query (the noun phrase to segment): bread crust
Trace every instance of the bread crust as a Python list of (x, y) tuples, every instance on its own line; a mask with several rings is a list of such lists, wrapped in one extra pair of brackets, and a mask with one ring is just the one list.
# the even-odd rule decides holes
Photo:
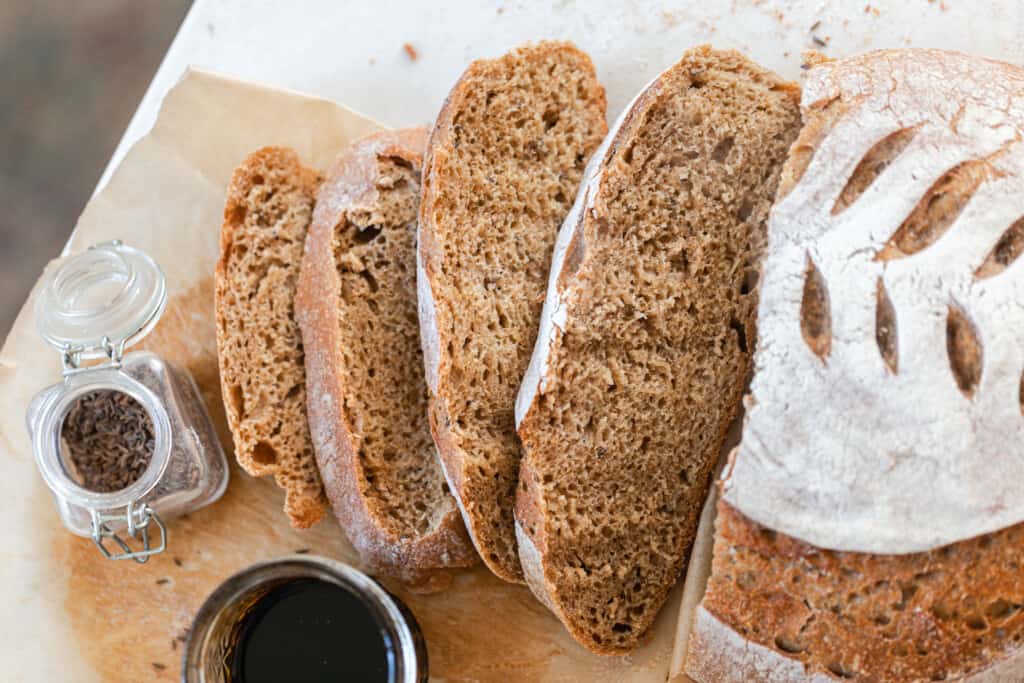
[[(806, 124), (790, 155), (769, 225), (770, 248), (764, 262), (757, 366), (743, 440), (723, 496), (736, 508), (767, 527), (830, 550), (887, 554), (917, 553), (1024, 522), (1024, 502), (1017, 484), (1024, 476), (1021, 370), (1024, 356), (1016, 331), (1024, 324), (1022, 262), (1017, 248), (1024, 209), (1024, 116), (1016, 103), (1024, 83), (1024, 71), (1016, 66), (938, 49), (880, 50), (834, 61), (817, 62), (806, 73), (802, 107)], [(820, 340), (808, 341), (805, 312), (815, 317), (806, 286), (832, 310)]]
[(335, 514), (353, 545), (371, 568), (398, 577), (412, 589), (425, 593), (442, 589), (450, 583), (453, 568), (471, 566), (478, 561), (453, 501), (449, 498), (447, 508), (438, 511), (440, 518), (429, 533), (418, 536), (398, 537), (384, 527), (363, 491), (365, 475), (359, 459), (353, 431), (344, 408), (347, 389), (338, 370), (341, 363), (339, 322), (335, 308), (341, 289), (332, 244), (335, 227), (352, 211), (371, 210), (377, 201), (377, 158), (382, 157), (402, 159), (419, 169), (427, 132), (424, 128), (379, 132), (359, 140), (337, 160), (320, 191), (312, 225), (308, 235), (296, 299), (296, 314), (302, 329), (305, 350), (309, 422), (324, 486)]
[[(557, 342), (566, 314), (561, 296), (562, 290), (572, 282), (577, 264), (570, 263), (570, 255), (579, 250), (586, 253), (584, 226), (588, 220), (597, 220), (591, 210), (599, 194), (603, 173), (614, 158), (619, 147), (627, 143), (635, 125), (665, 93), (664, 76), (678, 67), (687, 68), (686, 60), (707, 58), (717, 53), (708, 46), (701, 46), (688, 52), (681, 62), (660, 75), (644, 88), (625, 109), (589, 165), (576, 204), (564, 224), (557, 243), (538, 342), (517, 401), (516, 416), (519, 435), (525, 444), (536, 437), (533, 427), (548, 371), (549, 348)], [(536, 484), (539, 479), (528, 453), (521, 463), (515, 513), (521, 560), (527, 582), (534, 594), (557, 615), (569, 631), (582, 645), (599, 654), (623, 655), (636, 646), (622, 648), (610, 643), (596, 643), (579, 619), (570, 614), (570, 598), (562, 593), (554, 577), (555, 565), (549, 562), (548, 537), (542, 494)], [(751, 366), (751, 357), (747, 354), (742, 368), (736, 375), (722, 420), (717, 424), (713, 451), (702, 465), (696, 478), (705, 487), (715, 464), (715, 457), (738, 410), (743, 388)], [(686, 551), (695, 533), (699, 515), (694, 515), (690, 528), (683, 535), (684, 547), (678, 550), (678, 570), (684, 568)], [(651, 603), (660, 606), (674, 586), (671, 581), (655, 587)], [(795, 104), (799, 91), (796, 86), (778, 79), (777, 89), (789, 93)], [(753, 330), (756, 324), (752, 308), (746, 319), (741, 321), (745, 329)], [(650, 609), (642, 631), (646, 631), (658, 612)], [(730, 59), (747, 61), (736, 52), (723, 53)]]
[[(766, 258), (758, 368), (741, 445), (725, 475), (716, 525), (713, 568), (690, 640), (686, 671), (699, 683), (752, 678), (759, 680), (1024, 681), (1024, 589), (1018, 565), (1024, 525), (1018, 522), (1020, 345), (1004, 336), (1014, 324), (1020, 296), (1013, 293), (1021, 214), (1020, 113), (1011, 103), (1023, 77), (1015, 66), (938, 50), (884, 50), (835, 61), (813, 60), (804, 95), (805, 126), (790, 152), (769, 230), (777, 249)], [(792, 307), (784, 304), (779, 285), (805, 269), (809, 253), (834, 286), (835, 343), (823, 359), (810, 354), (797, 318), (801, 291), (789, 291)], [(976, 387), (958, 378), (953, 348), (962, 343), (963, 310), (978, 316), (987, 367)], [(884, 336), (877, 320), (889, 317)], [(970, 364), (983, 354), (965, 353)]]
[[(238, 405), (232, 399), (232, 375), (228, 370), (226, 352), (228, 337), (235, 331), (228, 329), (225, 312), (232, 285), (228, 280), (227, 269), (235, 230), (241, 227), (234, 218), (248, 211), (246, 196), (259, 177), (270, 169), (283, 170), (300, 189), (302, 195), (311, 203), (322, 178), (316, 171), (303, 167), (296, 154), (290, 149), (278, 147), (264, 147), (250, 154), (234, 171), (226, 193), (225, 211), (220, 233), (220, 253), (215, 269), (215, 315), (221, 388), (228, 425), (233, 437), (235, 456), (240, 466), (248, 473), (254, 476), (274, 475), (277, 482), (286, 492), (284, 508), (294, 528), (307, 528), (320, 521), (326, 512), (327, 502), (320, 481), (311, 487), (300, 486), (288, 477), (289, 473), (281, 462), (260, 462), (254, 455), (255, 443), (244, 435), (241, 428), (242, 418)], [(301, 424), (295, 427), (308, 438), (308, 429), (303, 415)]]
[[(533, 46), (527, 46), (497, 59), (476, 61), (469, 66), (446, 98), (430, 134), (424, 165), (418, 243), (417, 269), (422, 341), (428, 386), (431, 392), (430, 409), (431, 429), (447, 480), (459, 503), (467, 530), (484, 563), (498, 577), (509, 582), (524, 583), (521, 567), (508, 565), (491, 557), (490, 531), (485, 528), (484, 513), (468, 491), (463, 469), (465, 455), (450, 431), (444, 402), (449, 398), (448, 377), (451, 370), (450, 364), (443, 357), (444, 332), (451, 327), (444, 318), (446, 312), (437, 305), (432, 285), (440, 268), (441, 252), (434, 239), (435, 226), (432, 209), (438, 197), (433, 181), (433, 170), (436, 165), (446, 163), (453, 138), (453, 126), (463, 101), (476, 78), (499, 65), (507, 64), (524, 50), (567, 52), (588, 68), (596, 84), (596, 76), (588, 56), (570, 43), (543, 41)], [(600, 109), (602, 121), (606, 104), (603, 87), (597, 86), (600, 96), (593, 106)], [(514, 529), (510, 527), (506, 532), (514, 539)]]

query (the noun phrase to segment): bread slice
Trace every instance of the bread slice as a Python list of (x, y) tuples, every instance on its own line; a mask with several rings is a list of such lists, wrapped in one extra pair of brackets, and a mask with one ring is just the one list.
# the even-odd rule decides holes
[(422, 159), (427, 133), (423, 128), (377, 133), (357, 141), (338, 158), (320, 189), (306, 246), (295, 304), (305, 349), (309, 419), (323, 484), (338, 520), (364, 561), (373, 569), (393, 575), (421, 591), (435, 591), (447, 585), (452, 567), (467, 567), (478, 561), (440, 468), (430, 433), (417, 312), (415, 239)]
[(450, 484), (459, 501), (469, 533), (488, 568), (507, 581), (522, 581), (513, 528), (513, 504), (520, 452), (513, 417), (514, 400), (535, 339), (549, 263), (558, 227), (569, 210), (587, 160), (605, 134), (605, 96), (588, 57), (568, 43), (543, 42), (511, 52), (498, 59), (473, 62), (454, 87), (437, 120), (428, 145), (420, 226), (420, 301), (432, 431)]
[(765, 241), (764, 226), (788, 148), (799, 128), (798, 89), (737, 53), (702, 47), (691, 50), (650, 84), (628, 108), (594, 158), (573, 210), (560, 232), (537, 346), (516, 406), (524, 452), (516, 510), (516, 532), (528, 585), (584, 646), (598, 653), (624, 653), (637, 646), (683, 571), (717, 455), (740, 400), (755, 338), (756, 272)]
[(306, 528), (321, 520), (327, 505), (316, 464), (306, 416), (305, 373), (299, 327), (293, 318), (293, 302), (305, 236), (311, 220), (319, 176), (317, 172), (303, 167), (292, 150), (268, 146), (248, 156), (233, 174), (228, 190), (220, 241), (220, 255), (215, 274), (215, 300), (218, 352), (222, 392), (237, 461), (252, 476), (272, 475), (286, 493), (284, 508), (294, 527)]
[(1024, 321), (1024, 239), (1024, 113), (1012, 104), (1024, 87), (1024, 70), (1012, 65), (939, 50), (886, 50), (813, 65), (805, 74), (804, 127), (790, 154), (769, 226), (770, 247), (764, 261), (757, 366), (742, 439), (722, 482), (711, 575), (691, 632), (686, 671), (700, 683), (752, 679), (779, 681), (1024, 681), (1024, 583), (1020, 570), (1024, 509), (1019, 484), (1024, 475), (1021, 375), (1024, 351), (1017, 338)]

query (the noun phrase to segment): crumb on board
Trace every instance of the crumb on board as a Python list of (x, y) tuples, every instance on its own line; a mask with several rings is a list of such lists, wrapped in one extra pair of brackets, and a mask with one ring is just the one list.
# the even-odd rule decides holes
[(295, 554), (307, 554), (312, 550), (309, 548), (300, 548), (296, 550), (295, 549)]
[(880, 10), (867, 3), (864, 8), (864, 12), (871, 15), (876, 17), (880, 16)]
[(812, 36), (812, 40), (815, 46), (825, 48), (828, 44), (829, 38), (827, 37), (823, 39), (816, 35)]
[(403, 49), (405, 53), (411, 61), (417, 61), (419, 57), (419, 53), (411, 43), (407, 42), (403, 44)]
[(169, 578), (161, 578), (157, 580), (156, 581), (156, 585), (165, 585), (171, 582)]
[(189, 635), (190, 629), (189, 627), (184, 627), (181, 631), (172, 641), (172, 649), (176, 649), (178, 644), (184, 644), (187, 640)]
[(811, 25), (809, 30), (813, 33), (815, 31), (819, 28), (821, 24), (821, 20), (817, 20)]
[(174, 564), (178, 567), (182, 567), (183, 565), (183, 561), (178, 557), (174, 557), (173, 560)]
[(167, 669), (167, 667), (165, 664), (158, 662), (152, 662), (152, 666), (155, 670), (159, 671), (163, 671)]

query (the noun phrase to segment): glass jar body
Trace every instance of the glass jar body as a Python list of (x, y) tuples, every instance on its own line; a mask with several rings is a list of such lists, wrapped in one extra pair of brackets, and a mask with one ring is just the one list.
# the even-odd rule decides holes
[[(134, 352), (125, 354), (118, 365), (79, 369), (66, 375), (64, 380), (41, 391), (32, 402), (27, 415), (38, 466), (54, 496), (63, 525), (79, 536), (94, 536), (96, 520), (102, 518), (112, 532), (129, 525), (123, 511), (151, 509), (165, 519), (197, 509), (214, 502), (222, 495), (228, 480), (227, 462), (195, 382), (187, 372), (149, 352)], [(120, 491), (101, 493), (81, 488), (70, 475), (62, 458), (60, 438), (64, 418), (76, 400), (87, 393), (101, 390), (119, 391), (129, 395), (145, 409), (154, 425), (155, 445), (150, 461), (137, 481)]]

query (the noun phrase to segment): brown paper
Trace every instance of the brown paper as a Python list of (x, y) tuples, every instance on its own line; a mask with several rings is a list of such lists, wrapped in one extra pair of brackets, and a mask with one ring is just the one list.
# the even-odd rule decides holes
[[(76, 538), (61, 527), (48, 492), (36, 471), (23, 416), (32, 394), (60, 378), (60, 358), (35, 332), (32, 310), (33, 292), (17, 319), (0, 355), (0, 488), (6, 515), (0, 581), (12, 594), (0, 616), (0, 632), (6, 634), (0, 664), (6, 680), (113, 681), (178, 680), (184, 633), (201, 601), (223, 578), (253, 562), (302, 550), (357, 563), (357, 558), (332, 518), (307, 531), (291, 530), (281, 510), (282, 494), (271, 482), (250, 478), (234, 466), (225, 498), (208, 508), (169, 523), (168, 551), (143, 566), (104, 560), (88, 539)], [(94, 242), (116, 238), (150, 253), (168, 274), (168, 310), (142, 346), (188, 368), (199, 384), (224, 443), (229, 446), (217, 376), (211, 284), (226, 186), (232, 169), (247, 153), (266, 145), (291, 145), (308, 164), (323, 169), (350, 140), (380, 128), (376, 123), (334, 103), (192, 70), (169, 92), (152, 131), (135, 144), (104, 189), (91, 200), (81, 217), (68, 251), (75, 254)], [(433, 680), (526, 681), (666, 681), (681, 590), (671, 595), (646, 645), (627, 658), (598, 657), (582, 649), (524, 587), (505, 584), (481, 568), (461, 573), (450, 589), (436, 596), (414, 596), (393, 585), (424, 626)]]

